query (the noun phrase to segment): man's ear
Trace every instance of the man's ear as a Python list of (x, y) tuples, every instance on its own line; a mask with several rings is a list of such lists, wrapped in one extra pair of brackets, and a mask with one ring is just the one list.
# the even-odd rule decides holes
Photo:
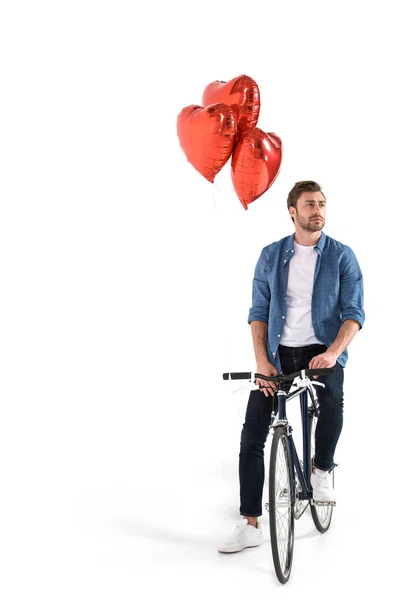
[(292, 218), (296, 215), (296, 208), (292, 206), (290, 206), (289, 209), (289, 213)]

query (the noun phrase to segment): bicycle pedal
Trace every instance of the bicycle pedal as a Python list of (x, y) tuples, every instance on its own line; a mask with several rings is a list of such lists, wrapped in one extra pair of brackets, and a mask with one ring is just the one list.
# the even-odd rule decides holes
[(336, 501), (318, 501), (312, 500), (312, 504), (316, 506), (336, 506)]

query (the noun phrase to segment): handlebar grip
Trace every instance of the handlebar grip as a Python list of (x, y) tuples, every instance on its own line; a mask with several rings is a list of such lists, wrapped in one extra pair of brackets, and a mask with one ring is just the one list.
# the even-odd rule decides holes
[(309, 376), (316, 376), (332, 374), (335, 370), (332, 368), (318, 368), (316, 369), (310, 369), (306, 370), (306, 375)]
[(233, 380), (244, 379), (251, 379), (253, 373), (249, 372), (234, 372), (232, 373), (223, 373), (223, 379), (225, 380), (229, 380), (229, 379)]

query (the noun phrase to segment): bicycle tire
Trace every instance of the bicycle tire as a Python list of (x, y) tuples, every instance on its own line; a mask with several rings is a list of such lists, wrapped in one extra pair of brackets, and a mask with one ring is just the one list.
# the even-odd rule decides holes
[[(333, 514), (334, 505), (313, 504), (311, 501), (310, 505), (311, 513), (314, 524), (316, 528), (320, 533), (324, 533), (329, 529)], [(310, 411), (308, 416), (309, 420), (309, 445), (310, 467), (310, 474), (312, 469), (312, 464), (315, 448), (315, 432), (317, 421), (317, 417), (314, 411)], [(332, 483), (334, 486), (334, 474), (332, 470)]]
[(286, 583), (290, 576), (293, 558), (294, 536), (294, 514), (291, 488), (291, 462), (288, 438), (285, 427), (279, 426), (275, 429), (271, 446), (269, 477), (269, 515), (271, 546), (275, 571), (278, 579), (282, 584)]

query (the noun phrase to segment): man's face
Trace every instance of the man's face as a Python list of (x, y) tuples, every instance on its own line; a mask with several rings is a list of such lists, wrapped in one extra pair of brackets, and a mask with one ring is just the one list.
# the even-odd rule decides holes
[(297, 208), (291, 207), (289, 208), (290, 216), (294, 218), (295, 225), (301, 227), (303, 230), (312, 232), (319, 231), (324, 227), (326, 215), (326, 200), (321, 192), (303, 192), (297, 202)]

